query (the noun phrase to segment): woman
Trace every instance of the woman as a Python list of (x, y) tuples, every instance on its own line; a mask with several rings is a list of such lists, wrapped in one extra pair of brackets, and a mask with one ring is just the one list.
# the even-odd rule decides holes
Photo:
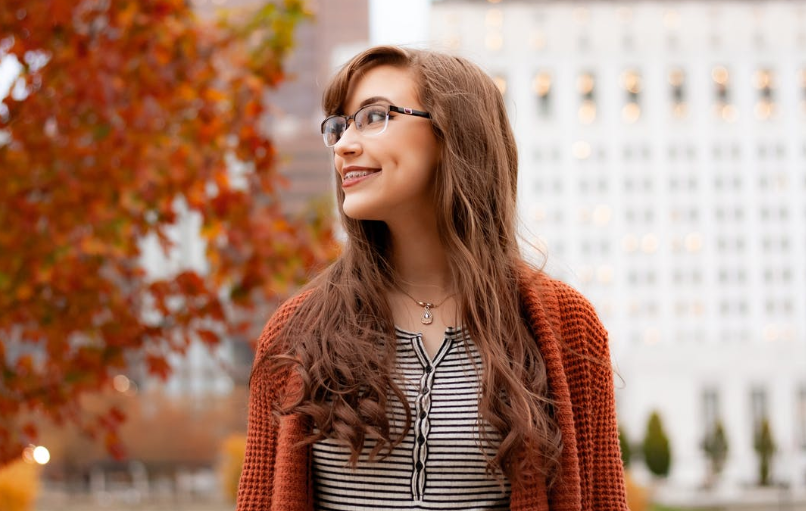
[(324, 92), (324, 144), (333, 148), (338, 205), (348, 240), (339, 259), (274, 314), (261, 335), (251, 381), (247, 448), (238, 497), (238, 510), (299, 509), (465, 509), (593, 510), (626, 509), (606, 333), (589, 303), (575, 291), (523, 262), (516, 240), (517, 151), (501, 94), (486, 73), (464, 59), (439, 53), (377, 46), (353, 58), (335, 77)]

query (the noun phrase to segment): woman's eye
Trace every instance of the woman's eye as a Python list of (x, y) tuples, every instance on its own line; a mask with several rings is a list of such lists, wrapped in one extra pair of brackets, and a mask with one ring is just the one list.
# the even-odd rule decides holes
[(372, 110), (367, 113), (367, 122), (370, 124), (384, 121), (386, 116), (386, 110)]

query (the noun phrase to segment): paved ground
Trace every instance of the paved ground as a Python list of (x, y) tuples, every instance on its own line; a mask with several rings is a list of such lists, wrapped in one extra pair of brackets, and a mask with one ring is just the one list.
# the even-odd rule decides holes
[(114, 497), (110, 496), (103, 498), (94, 498), (86, 496), (72, 496), (52, 494), (45, 494), (40, 497), (34, 511), (234, 511), (234, 504), (223, 503), (218, 499), (158, 499), (145, 500), (119, 495)]
[[(46, 491), (40, 498), (34, 511), (234, 511), (234, 504), (222, 502), (220, 498), (206, 497), (165, 498), (144, 500), (135, 493), (104, 494), (99, 497), (78, 496)], [(806, 511), (806, 499), (801, 495), (785, 498), (769, 498), (754, 502), (752, 498), (746, 498), (742, 501), (722, 502), (708, 502), (709, 499), (683, 499), (689, 502), (675, 501), (671, 499), (666, 500), (665, 505), (656, 505), (655, 510), (662, 511), (685, 511), (689, 510), (706, 511)], [(691, 501), (699, 502), (700, 506), (692, 506)]]

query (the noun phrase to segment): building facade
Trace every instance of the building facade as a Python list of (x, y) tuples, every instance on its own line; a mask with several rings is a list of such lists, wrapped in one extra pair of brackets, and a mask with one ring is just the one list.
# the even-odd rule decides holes
[(768, 420), (777, 449), (773, 462), (773, 480), (806, 490), (806, 121), (806, 2), (624, 2), (437, 0), (431, 6), (432, 47), (464, 55), (487, 69), (504, 93), (520, 148), (520, 211), (525, 245), (539, 262), (546, 253), (548, 272), (574, 284), (592, 300), (609, 331), (614, 362), (620, 375), (616, 389), (620, 422), (633, 445), (642, 441), (650, 412), (659, 411), (672, 448), (671, 483), (696, 488), (708, 478), (709, 463), (700, 443), (719, 420), (724, 425), (730, 449), (721, 481), (729, 489), (753, 484), (759, 479), (753, 434)]

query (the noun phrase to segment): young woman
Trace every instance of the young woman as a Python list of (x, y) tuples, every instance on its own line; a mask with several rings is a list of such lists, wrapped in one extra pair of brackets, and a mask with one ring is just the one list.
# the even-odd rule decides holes
[(469, 61), (442, 53), (378, 46), (353, 58), (334, 78), (324, 93), (323, 138), (333, 150), (338, 205), (347, 240), (341, 257), (273, 315), (262, 333), (251, 379), (247, 449), (239, 488), (238, 510), (499, 509), (540, 510), (626, 510), (607, 337), (591, 305), (576, 291), (529, 266), (520, 255), (516, 233), (517, 150), (501, 94), (487, 74)]

